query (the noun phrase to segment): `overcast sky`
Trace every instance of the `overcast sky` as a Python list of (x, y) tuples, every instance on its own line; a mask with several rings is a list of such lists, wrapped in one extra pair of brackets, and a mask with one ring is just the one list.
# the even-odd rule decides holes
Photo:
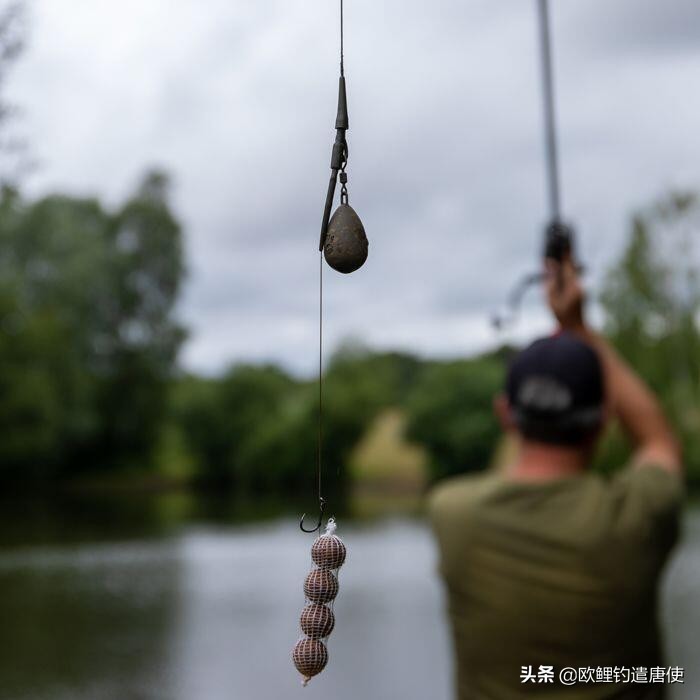
[[(274, 360), (298, 371), (311, 372), (316, 358), (318, 261), (317, 244), (334, 131), (338, 62), (338, 3), (333, 0), (146, 0), (30, 0), (28, 49), (10, 78), (9, 97), (23, 109), (22, 129), (40, 166), (24, 183), (34, 195), (58, 189), (117, 201), (131, 190), (146, 167), (159, 164), (172, 172), (174, 205), (185, 227), (189, 276), (179, 311), (192, 332), (181, 356), (185, 367), (213, 374), (235, 360)], [(329, 351), (342, 337), (360, 338), (376, 348), (402, 348), (440, 356), (480, 351), (498, 341), (488, 322), (518, 276), (534, 267), (546, 216), (535, 0), (346, 0), (346, 63), (350, 116), (349, 199), (364, 221), (370, 243), (369, 262), (351, 277), (326, 272), (326, 332)], [(697, 0), (554, 0), (553, 19), (564, 210), (579, 232), (581, 255), (591, 270), (591, 287), (622, 248), (629, 213), (673, 187), (700, 188), (700, 8)], [(527, 337), (548, 326), (535, 294), (511, 337)]]

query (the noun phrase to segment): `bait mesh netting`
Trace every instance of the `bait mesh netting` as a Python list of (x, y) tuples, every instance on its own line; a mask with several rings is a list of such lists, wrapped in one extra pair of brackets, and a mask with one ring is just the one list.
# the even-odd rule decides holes
[(312, 545), (311, 554), (314, 566), (307, 576), (303, 586), (306, 602), (300, 617), (300, 625), (302, 633), (292, 652), (293, 663), (303, 678), (303, 685), (325, 668), (328, 660), (327, 640), (335, 625), (333, 606), (339, 590), (338, 570), (344, 563), (346, 556), (346, 548), (342, 541), (335, 535), (336, 525), (334, 518), (329, 518), (325, 533), (317, 538)]

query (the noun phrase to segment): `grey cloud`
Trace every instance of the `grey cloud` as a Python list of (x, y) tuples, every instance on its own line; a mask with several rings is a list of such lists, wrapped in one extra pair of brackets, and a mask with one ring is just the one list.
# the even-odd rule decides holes
[(648, 56), (651, 52), (674, 53), (700, 52), (700, 5), (694, 0), (670, 0), (664, 3), (653, 0), (618, 0), (611, 3), (581, 3), (571, 15), (568, 25), (571, 32), (576, 34), (577, 38), (593, 47), (605, 50), (606, 54), (632, 54), (642, 57)]
[[(332, 140), (337, 82), (337, 4), (296, 0), (261, 3), (138, 1), (76, 0), (69, 23), (56, 2), (36, 0), (31, 46), (9, 85), (27, 114), (34, 149), (45, 165), (29, 186), (38, 193), (50, 188), (98, 192), (114, 201), (131, 188), (139, 171), (151, 162), (164, 164), (175, 174), (175, 205), (186, 227), (190, 275), (179, 311), (193, 332), (181, 358), (187, 367), (213, 373), (235, 360), (275, 359), (299, 371), (313, 372), (317, 326), (318, 236)], [(350, 105), (350, 198), (364, 221), (371, 244), (367, 266), (349, 277), (326, 271), (326, 322), (328, 351), (345, 336), (357, 336), (378, 347), (400, 347), (444, 355), (475, 351), (501, 340), (489, 329), (489, 315), (501, 304), (515, 280), (534, 265), (546, 216), (543, 171), (535, 2), (436, 0), (346, 1), (346, 60)], [(581, 247), (595, 284), (622, 244), (628, 212), (670, 186), (700, 184), (700, 146), (694, 137), (700, 109), (696, 95), (697, 65), (688, 52), (660, 50), (665, 42), (682, 47), (682, 24), (693, 27), (694, 7), (679, 0), (666, 4), (655, 26), (653, 2), (553, 3), (565, 212), (580, 231)], [(515, 338), (546, 329), (548, 321), (536, 294), (530, 296)], [(646, 8), (644, 16), (629, 18), (637, 5)], [(617, 60), (632, 48), (635, 61)]]

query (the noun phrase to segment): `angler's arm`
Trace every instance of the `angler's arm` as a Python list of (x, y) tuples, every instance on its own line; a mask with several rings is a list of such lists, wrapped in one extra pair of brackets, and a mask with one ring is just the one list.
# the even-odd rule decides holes
[(673, 473), (682, 474), (681, 450), (678, 442), (664, 414), (658, 399), (644, 382), (603, 337), (597, 334), (585, 323), (583, 311), (584, 298), (575, 268), (570, 261), (565, 261), (559, 270), (555, 270), (556, 263), (550, 263), (550, 272), (557, 272), (562, 283), (558, 283), (553, 279), (548, 283), (547, 292), (551, 308), (562, 327), (578, 334), (598, 352), (604, 367), (609, 409), (618, 419), (635, 447), (633, 462), (638, 465), (654, 465)]

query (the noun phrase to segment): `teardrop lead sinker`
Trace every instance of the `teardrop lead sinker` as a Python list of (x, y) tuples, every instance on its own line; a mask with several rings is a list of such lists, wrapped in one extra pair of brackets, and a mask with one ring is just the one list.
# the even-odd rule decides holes
[(350, 273), (355, 271), (363, 265), (368, 256), (368, 240), (362, 222), (353, 208), (347, 204), (341, 204), (335, 212), (329, 222), (326, 241), (324, 248), (324, 256), (329, 266), (341, 273)]

